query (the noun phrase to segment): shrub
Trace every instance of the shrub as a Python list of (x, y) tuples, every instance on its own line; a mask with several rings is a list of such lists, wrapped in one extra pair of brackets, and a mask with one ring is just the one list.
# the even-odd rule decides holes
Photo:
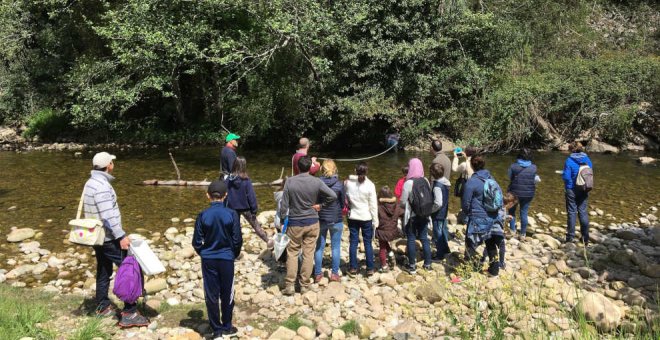
[(67, 115), (52, 109), (44, 109), (37, 112), (28, 119), (27, 128), (23, 134), (27, 138), (31, 138), (38, 136), (41, 140), (50, 141), (54, 141), (63, 136), (71, 127), (69, 118)]

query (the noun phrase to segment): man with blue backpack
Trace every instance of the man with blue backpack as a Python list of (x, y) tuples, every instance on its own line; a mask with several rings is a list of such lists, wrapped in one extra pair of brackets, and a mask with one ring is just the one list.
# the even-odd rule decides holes
[(565, 194), (567, 214), (567, 227), (566, 242), (574, 242), (575, 234), (576, 214), (579, 218), (581, 229), (581, 236), (580, 241), (588, 246), (589, 235), (588, 196), (593, 187), (593, 166), (591, 161), (580, 142), (574, 142), (569, 145), (570, 156), (566, 159), (562, 176), (565, 186)]
[(474, 265), (476, 270), (480, 268), (480, 264), (476, 257), (477, 253), (476, 249), (483, 243), (485, 243), (489, 259), (488, 273), (493, 276), (497, 276), (499, 272), (498, 246), (504, 236), (503, 227), (499, 212), (503, 205), (503, 195), (499, 185), (485, 168), (485, 159), (480, 155), (470, 158), (470, 164), (474, 172), (471, 178), (466, 182), (462, 200), (462, 208), (468, 217), (467, 225), (465, 257)]
[[(210, 202), (210, 207), (199, 214), (196, 220), (192, 243), (193, 248), (202, 259), (202, 269), (205, 300), (209, 320), (213, 333), (213, 338), (237, 335), (237, 329), (232, 324), (232, 320), (234, 304), (234, 262), (240, 254), (243, 242), (241, 232), (240, 219), (236, 211), (226, 208), (224, 202), (227, 195), (227, 187), (224, 181), (212, 181), (207, 190), (207, 197)], [(222, 312), (222, 318), (220, 318), (218, 305), (219, 299)]]

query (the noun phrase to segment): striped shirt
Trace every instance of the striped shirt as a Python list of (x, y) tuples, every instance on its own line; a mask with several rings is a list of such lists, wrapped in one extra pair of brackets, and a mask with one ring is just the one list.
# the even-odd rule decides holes
[(122, 228), (121, 217), (116, 197), (116, 193), (110, 183), (115, 178), (108, 173), (103, 171), (91, 170), (91, 176), (84, 186), (85, 195), (83, 201), (85, 218), (95, 218), (101, 220), (106, 230), (105, 241), (109, 241), (123, 237), (125, 233)]

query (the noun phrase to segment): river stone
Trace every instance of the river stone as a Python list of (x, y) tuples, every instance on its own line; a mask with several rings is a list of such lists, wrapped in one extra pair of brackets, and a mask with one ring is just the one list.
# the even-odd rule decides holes
[(660, 246), (660, 226), (655, 226), (651, 228), (650, 233), (653, 240), (656, 245)]
[(549, 235), (543, 234), (535, 234), (534, 237), (542, 242), (547, 246), (554, 250), (555, 249), (559, 248), (561, 244), (561, 242), (553, 237)]
[(405, 272), (402, 272), (396, 276), (396, 281), (398, 284), (402, 284), (412, 282), (416, 281), (415, 280), (415, 278), (409, 274)]
[(657, 161), (657, 159), (650, 157), (639, 157), (638, 160), (638, 162), (644, 165), (651, 164)]
[(193, 257), (195, 255), (195, 251), (194, 248), (190, 247), (187, 247), (178, 252), (178, 254), (181, 258), (186, 259)]
[(7, 241), (10, 242), (20, 242), (26, 239), (27, 239), (31, 238), (35, 236), (35, 232), (33, 229), (29, 228), (22, 228), (18, 229), (13, 229), (9, 234), (7, 237)]
[(615, 234), (616, 237), (625, 240), (634, 240), (643, 237), (643, 233), (639, 233), (639, 231), (631, 229), (619, 229)]
[(623, 317), (623, 314), (618, 306), (611, 300), (599, 293), (591, 292), (586, 292), (576, 307), (579, 312), (583, 313), (588, 320), (593, 321), (598, 328), (604, 331), (612, 331), (620, 324)]
[(39, 251), (40, 243), (37, 241), (32, 241), (30, 242), (25, 242), (20, 244), (19, 247), (21, 251), (22, 252), (26, 254), (34, 253)]
[(281, 326), (267, 339), (274, 340), (288, 340), (293, 338), (297, 335), (296, 332), (285, 327)]
[(646, 276), (653, 278), (660, 278), (660, 264), (648, 264), (648, 265), (641, 267), (640, 272)]
[(34, 265), (22, 265), (20, 266), (15, 268), (10, 271), (5, 275), (7, 280), (8, 279), (15, 279), (26, 274), (30, 272), (34, 269)]
[(65, 260), (57, 258), (58, 257), (52, 256), (48, 259), (48, 265), (53, 268), (59, 267), (60, 266), (64, 264)]
[(167, 284), (166, 280), (162, 278), (157, 278), (159, 279), (153, 279), (145, 283), (144, 287), (147, 293), (147, 294), (151, 294), (167, 289)]
[(416, 297), (420, 299), (424, 300), (432, 304), (443, 300), (440, 292), (444, 291), (440, 285), (440, 284), (434, 281), (430, 283), (418, 286), (415, 291)]
[(44, 263), (40, 263), (36, 265), (35, 266), (32, 271), (33, 274), (36, 275), (40, 275), (44, 273), (48, 268), (48, 264)]
[(316, 336), (316, 332), (306, 326), (302, 326), (298, 328), (297, 333), (299, 336), (306, 340), (313, 340)]
[(332, 332), (331, 340), (341, 340), (346, 339), (346, 335), (344, 331), (340, 329), (334, 329)]

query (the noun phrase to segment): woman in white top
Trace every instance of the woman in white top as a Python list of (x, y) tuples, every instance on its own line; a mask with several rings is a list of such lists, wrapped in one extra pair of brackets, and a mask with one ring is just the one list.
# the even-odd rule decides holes
[(359, 231), (362, 230), (362, 236), (364, 244), (366, 258), (367, 272), (368, 276), (373, 275), (374, 271), (374, 257), (372, 243), (375, 228), (378, 228), (378, 217), (377, 196), (374, 183), (366, 177), (369, 168), (365, 162), (360, 162), (355, 169), (356, 175), (351, 175), (345, 183), (345, 188), (350, 210), (348, 217), (348, 226), (350, 234), (349, 241), (349, 269), (348, 274), (352, 276), (358, 273), (357, 251), (359, 240)]
[[(471, 158), (477, 153), (476, 148), (472, 147), (467, 147), (464, 151), (457, 153), (454, 150), (454, 157), (452, 161), (452, 171), (459, 174), (459, 178), (456, 180), (454, 189), (455, 189), (454, 194), (462, 199), (463, 195), (464, 188), (467, 181), (473, 175), (474, 171), (470, 163)], [(465, 212), (460, 211), (458, 215), (458, 223), (465, 223)], [(464, 161), (459, 164), (459, 157), (463, 157)], [(461, 206), (463, 206), (463, 202), (461, 200)]]

